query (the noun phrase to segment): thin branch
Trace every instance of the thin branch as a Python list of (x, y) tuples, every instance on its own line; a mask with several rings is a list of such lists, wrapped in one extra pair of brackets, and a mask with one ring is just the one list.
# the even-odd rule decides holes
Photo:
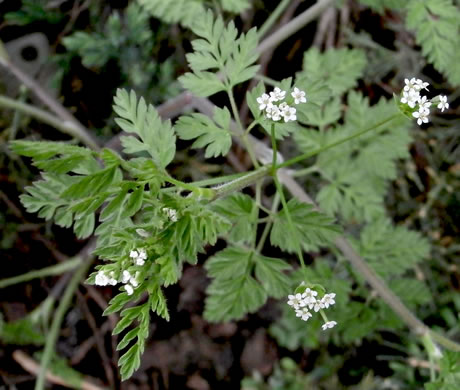
[(91, 149), (98, 150), (99, 147), (94, 139), (89, 136), (87, 132), (82, 132), (79, 126), (75, 125), (75, 121), (64, 121), (51, 114), (46, 111), (25, 103), (0, 95), (0, 106), (1, 106), (18, 111), (28, 115), (38, 120), (51, 126), (65, 134), (67, 134), (79, 140)]
[(89, 134), (87, 129), (57, 100), (52, 97), (40, 84), (30, 77), (9, 60), (0, 56), (0, 66), (11, 73), (38, 98), (59, 118), (64, 122), (71, 123), (74, 127), (74, 131), (79, 133), (79, 139), (83, 139), (92, 140), (92, 138)]
[[(40, 370), (40, 365), (32, 358), (21, 350), (15, 350), (12, 355), (15, 361), (26, 371), (36, 376)], [(75, 385), (70, 383), (64, 378), (52, 373), (49, 369), (46, 372), (46, 379), (50, 382), (57, 385), (66, 387), (71, 388), (75, 388)], [(84, 376), (80, 384), (80, 388), (83, 390), (103, 390), (104, 388), (96, 385), (91, 381), (95, 381), (95, 379)]]
[(35, 390), (43, 390), (45, 386), (46, 373), (50, 362), (64, 317), (70, 305), (75, 292), (81, 280), (86, 273), (92, 262), (94, 255), (90, 254), (94, 248), (96, 242), (95, 238), (86, 245), (80, 253), (84, 254), (84, 256), (75, 256), (81, 259), (81, 264), (77, 270), (73, 274), (66, 288), (54, 315), (49, 332), (47, 336), (42, 358), (41, 361), (41, 365), (35, 385)]
[(316, 4), (309, 8), (278, 30), (261, 42), (257, 48), (258, 51), (262, 53), (268, 49), (276, 47), (286, 39), (301, 29), (310, 22), (318, 17), (327, 7), (331, 6), (334, 0), (319, 0)]
[(41, 278), (49, 276), (58, 275), (72, 270), (78, 266), (81, 262), (81, 260), (77, 258), (66, 261), (55, 265), (32, 271), (13, 277), (0, 280), (0, 289), (16, 284), (21, 283), (32, 280), (37, 278)]

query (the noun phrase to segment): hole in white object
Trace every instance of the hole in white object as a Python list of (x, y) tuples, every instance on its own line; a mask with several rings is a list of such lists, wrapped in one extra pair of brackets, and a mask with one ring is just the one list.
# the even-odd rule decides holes
[(38, 55), (38, 52), (36, 48), (30, 45), (23, 47), (21, 51), (21, 57), (26, 61), (31, 62), (37, 59)]

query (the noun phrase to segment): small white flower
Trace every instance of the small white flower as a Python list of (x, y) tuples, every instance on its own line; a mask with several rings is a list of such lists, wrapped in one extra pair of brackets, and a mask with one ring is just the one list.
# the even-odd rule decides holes
[(125, 270), (124, 270), (122, 274), (122, 278), (121, 282), (125, 284), (128, 283), (131, 278), (131, 275), (129, 271)]
[(424, 110), (428, 110), (432, 103), (428, 100), (427, 102), (427, 98), (428, 97), (424, 96), (420, 99), (419, 104), (419, 111)]
[(306, 94), (304, 91), (300, 90), (296, 87), (295, 87), (293, 92), (291, 92), (291, 95), (294, 99), (295, 104), (304, 103), (306, 103), (307, 99), (306, 98)]
[(129, 255), (131, 258), (136, 259), (139, 255), (137, 251), (136, 250), (132, 250)]
[(407, 91), (403, 91), (403, 97), (401, 98), (401, 102), (409, 105), (409, 107), (414, 108), (416, 104), (420, 101), (420, 93), (413, 89), (411, 89)]
[(267, 107), (272, 103), (271, 99), (269, 95), (265, 93), (264, 92), (261, 96), (256, 99), (259, 104), (259, 108), (260, 110), (264, 110)]
[(418, 84), (417, 85), (417, 80), (414, 78), (410, 79), (410, 80), (406, 78), (405, 81), (404, 79), (406, 86), (405, 84), (404, 91), (417, 90), (421, 89), (420, 88)]
[(118, 283), (116, 279), (114, 278), (110, 278), (108, 282), (110, 285), (114, 286)]
[(138, 273), (137, 271), (135, 275), (130, 277), (130, 282), (131, 284), (134, 288), (138, 286), (139, 284), (138, 280), (137, 280), (139, 276), (139, 272)]
[(313, 311), (317, 312), (325, 307), (321, 300), (315, 300), (314, 302), (310, 302), (309, 304), (309, 308), (315, 310)]
[(274, 90), (275, 91), (270, 92), (270, 97), (272, 102), (276, 102), (279, 101), (284, 100), (286, 92), (286, 91), (281, 90), (279, 87), (275, 87)]
[(447, 101), (447, 96), (439, 95), (440, 102), (437, 107), (438, 108), (443, 112), (444, 110), (449, 108), (449, 103)]
[(277, 106), (270, 106), (272, 107), (267, 107), (266, 112), (266, 117), (275, 121), (279, 121), (281, 118), (281, 112)]
[(140, 236), (144, 238), (146, 238), (150, 237), (150, 233), (143, 229), (139, 228), (137, 230), (136, 228), (136, 233)]
[(331, 293), (329, 294), (325, 294), (321, 300), (325, 308), (329, 308), (329, 306), (331, 306), (335, 304), (335, 300), (334, 299), (336, 295), (335, 293)]
[(419, 90), (424, 89), (428, 91), (429, 82), (424, 82), (420, 79), (416, 79), (415, 82), (415, 87), (419, 89)]
[(133, 287), (129, 284), (126, 284), (125, 286), (125, 290), (128, 295), (132, 295), (134, 291)]
[(145, 260), (141, 258), (137, 257), (139, 258), (135, 259), (134, 263), (136, 264), (134, 265), (143, 266), (145, 264)]
[(95, 280), (95, 284), (101, 286), (106, 286), (108, 283), (109, 285), (109, 278), (107, 277), (103, 271), (99, 271), (96, 275)]
[(306, 300), (307, 304), (314, 303), (316, 302), (317, 291), (313, 290), (312, 290), (309, 288), (307, 288), (304, 293), (305, 297), (305, 302)]
[(163, 208), (162, 210), (172, 222), (177, 222), (178, 218), (177, 217), (177, 211), (173, 209), (169, 208)]
[(309, 311), (307, 307), (303, 307), (299, 309), (296, 309), (296, 315), (297, 317), (301, 317), (303, 321), (307, 321), (308, 319), (312, 317), (312, 315)]
[(298, 293), (294, 295), (288, 295), (288, 305), (292, 306), (296, 310), (302, 307), (306, 306), (306, 303), (303, 296), (299, 293)]
[(428, 109), (425, 109), (421, 108), (420, 110), (413, 113), (412, 114), (413, 117), (417, 118), (417, 121), (418, 125), (422, 125), (422, 123), (428, 123), (428, 117), (429, 113), (430, 113)]
[(329, 321), (327, 322), (322, 325), (322, 329), (325, 330), (329, 328), (333, 328), (336, 324), (337, 326), (337, 322), (333, 321)]
[(297, 117), (296, 116), (296, 109), (292, 107), (289, 107), (283, 111), (284, 121), (287, 122), (292, 121), (296, 121)]

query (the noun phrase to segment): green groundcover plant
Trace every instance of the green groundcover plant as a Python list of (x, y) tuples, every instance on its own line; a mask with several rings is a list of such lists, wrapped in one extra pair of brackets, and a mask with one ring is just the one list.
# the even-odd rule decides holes
[[(260, 34), (256, 28), (243, 32), (195, 1), (191, 12), (182, 16), (158, 2), (143, 0), (138, 3), (168, 22), (181, 22), (197, 35), (187, 59), (191, 71), (178, 78), (183, 87), (194, 95), (205, 98), (220, 93), (229, 103), (215, 108), (211, 117), (197, 111), (180, 116), (174, 123), (162, 120), (154, 107), (133, 91), (118, 89), (112, 105), (121, 131), (122, 154), (107, 148), (98, 151), (62, 142), (17, 140), (10, 143), (13, 152), (31, 159), (42, 175), (20, 198), (27, 211), (74, 231), (78, 238), (98, 237), (95, 252), (100, 261), (86, 281), (97, 286), (114, 286), (118, 291), (103, 314), (120, 313), (120, 319), (112, 334), (124, 334), (116, 349), (124, 351), (118, 363), (123, 381), (139, 368), (149, 332), (151, 313), (170, 321), (164, 288), (178, 282), (185, 263), (196, 264), (199, 256), (220, 239), (227, 244), (204, 262), (210, 280), (203, 316), (210, 322), (237, 320), (260, 309), (270, 297), (285, 302), (282, 317), (269, 329), (280, 345), (293, 349), (299, 346), (317, 346), (324, 332), (330, 332), (339, 344), (352, 342), (379, 328), (401, 328), (406, 321), (420, 337), (430, 360), (443, 364), (442, 376), (434, 377), (426, 389), (452, 389), (459, 384), (454, 361), (459, 346), (404, 315), (405, 309), (430, 302), (430, 292), (423, 282), (412, 277), (407, 271), (429, 256), (430, 244), (422, 235), (403, 226), (395, 226), (385, 213), (384, 200), (390, 180), (397, 179), (397, 161), (407, 158), (413, 123), (424, 126), (436, 109), (442, 112), (450, 107), (446, 96), (433, 92), (433, 87), (419, 78), (407, 76), (399, 94), (372, 104), (366, 96), (353, 90), (368, 61), (361, 49), (331, 49), (323, 53), (314, 48), (305, 51), (302, 70), (293, 77), (278, 82), (264, 78), (244, 96), (253, 119), (247, 126), (241, 121), (234, 95), (235, 87), (257, 77)], [(167, 169), (175, 160), (177, 139), (188, 141), (191, 148), (201, 150), (205, 158), (226, 157), (235, 140), (246, 149), (253, 166), (251, 171), (192, 182), (179, 181)], [(287, 196), (281, 175), (307, 176), (317, 203)], [(451, 51), (434, 43), (423, 45), (423, 52), (447, 77), (456, 78), (455, 70), (449, 67)], [(337, 243), (347, 237), (351, 250), (366, 260), (368, 275), (360, 276), (344, 265), (344, 254), (337, 250)], [(367, 281), (387, 286), (387, 299), (394, 302), (394, 313), (380, 301), (368, 304), (352, 299), (352, 295), (366, 297)], [(410, 0), (407, 23), (417, 30), (417, 38), (426, 43), (425, 30), (419, 29), (419, 19), (427, 17), (415, 2)], [(450, 17), (437, 0), (424, 1), (427, 10), (446, 19)], [(287, 160), (278, 149), (291, 138), (297, 153)], [(239, 12), (247, 7), (246, 1), (221, 2), (226, 11)], [(399, 2), (364, 1), (380, 12), (380, 7), (400, 7)], [(266, 134), (272, 148), (253, 140), (251, 131)], [(321, 253), (312, 266), (306, 264), (305, 253)], [(271, 246), (284, 256), (267, 256)], [(247, 380), (247, 388), (267, 388)], [(336, 278), (333, 267), (348, 277)], [(444, 31), (440, 23), (429, 27)], [(244, 190), (252, 185), (253, 192)]]

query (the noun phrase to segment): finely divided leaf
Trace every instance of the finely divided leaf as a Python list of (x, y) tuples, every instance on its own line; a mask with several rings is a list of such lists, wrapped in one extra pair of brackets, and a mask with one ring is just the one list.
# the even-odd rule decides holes
[(196, 139), (192, 146), (194, 148), (201, 148), (206, 147), (205, 157), (208, 158), (226, 155), (230, 149), (232, 143), (231, 134), (229, 130), (230, 126), (230, 114), (227, 108), (222, 109), (217, 107), (215, 109), (213, 120), (202, 114), (196, 113), (189, 116), (181, 116), (175, 125), (178, 136), (182, 139), (187, 140)]
[(175, 154), (175, 144), (176, 138), (174, 134), (174, 130), (169, 121), (162, 122), (155, 108), (151, 104), (147, 105), (145, 101), (142, 97), (138, 100), (134, 91), (128, 92), (122, 89), (118, 89), (114, 101), (114, 110), (120, 117), (115, 119), (117, 123), (124, 131), (135, 133), (140, 137), (140, 141), (134, 137), (122, 137), (121, 140), (125, 153), (136, 153), (144, 151), (150, 154), (156, 165), (164, 169), (173, 159)]
[(201, 38), (192, 41), (194, 52), (187, 55), (187, 59), (192, 72), (184, 75), (179, 78), (184, 87), (197, 95), (205, 97), (220, 91), (229, 90), (234, 86), (253, 77), (259, 67), (254, 64), (258, 57), (257, 47), (258, 39), (256, 29), (251, 30), (237, 38), (238, 32), (232, 20), (226, 27), (221, 17), (214, 19), (213, 12), (209, 11), (197, 19), (192, 31)]
[[(213, 281), (207, 290), (208, 296), (206, 300), (205, 313), (206, 319), (213, 322), (222, 321), (228, 321), (242, 318), (245, 314), (254, 312), (264, 304), (268, 295), (279, 298), (287, 292), (290, 284), (289, 279), (283, 272), (291, 267), (282, 260), (258, 255), (251, 250), (239, 247), (228, 247), (207, 260), (205, 267)], [(258, 281), (252, 276), (253, 268)]]
[(273, 225), (270, 237), (272, 245), (277, 246), (284, 250), (291, 252), (295, 252), (300, 246), (306, 245), (310, 248), (318, 248), (326, 245), (332, 241), (340, 233), (341, 229), (335, 224), (333, 219), (325, 215), (313, 210), (313, 206), (301, 202), (295, 199), (291, 199), (287, 204), (294, 226), (294, 233), (289, 226), (285, 210), (283, 210), (276, 215)]
[(240, 193), (233, 193), (233, 194), (224, 198), (214, 202), (214, 207), (216, 211), (230, 220), (233, 226), (229, 235), (229, 240), (232, 242), (251, 242), (254, 234), (250, 220), (250, 217), (255, 203), (253, 199), (247, 195)]

